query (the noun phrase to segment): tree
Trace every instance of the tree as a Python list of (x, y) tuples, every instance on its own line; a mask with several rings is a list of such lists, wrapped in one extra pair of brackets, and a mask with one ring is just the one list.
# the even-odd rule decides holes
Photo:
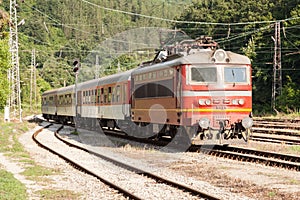
[[(280, 102), (279, 107), (284, 111), (284, 102), (289, 102), (290, 96), (286, 95), (286, 91), (298, 91), (300, 88), (300, 73), (297, 67), (300, 63), (299, 52), (300, 46), (299, 31), (300, 1), (278, 0), (259, 0), (261, 1), (252, 0), (246, 1), (228, 0), (199, 1), (195, 1), (191, 6), (190, 5), (178, 20), (202, 22), (202, 24), (188, 23), (176, 25), (184, 30), (190, 35), (195, 38), (201, 35), (208, 35), (213, 37), (219, 44), (221, 48), (239, 53), (243, 53), (250, 57), (252, 61), (253, 73), (253, 111), (257, 110), (271, 112), (271, 96), (273, 76), (274, 41), (271, 39), (274, 34), (274, 25), (273, 21), (280, 20), (282, 25), (281, 33), (282, 49), (283, 89), (284, 87), (283, 95), (277, 100)], [(300, 103), (297, 106), (293, 103), (293, 109), (300, 107)], [(294, 82), (298, 84), (293, 85)], [(291, 19), (286, 21), (285, 19)]]
[(6, 103), (9, 93), (9, 88), (7, 76), (7, 70), (9, 69), (10, 65), (10, 58), (8, 42), (8, 35), (6, 31), (8, 25), (9, 19), (7, 12), (3, 11), (0, 6), (0, 89), (1, 87), (0, 94), (0, 109), (1, 111), (4, 107)]

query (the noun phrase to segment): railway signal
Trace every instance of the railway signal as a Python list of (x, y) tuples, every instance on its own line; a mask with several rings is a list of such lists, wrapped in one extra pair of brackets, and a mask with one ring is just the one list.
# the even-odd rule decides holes
[(74, 68), (73, 66), (73, 71), (75, 74), (75, 119), (74, 117), (75, 121), (74, 119), (75, 127), (75, 132), (77, 132), (77, 127), (76, 120), (78, 112), (78, 103), (77, 98), (78, 100), (77, 93), (77, 85), (78, 79), (79, 67), (80, 63), (79, 60), (75, 59), (77, 60), (74, 60), (73, 64)]
[(79, 61), (77, 60), (76, 59), (73, 63), (74, 69), (73, 67), (73, 72), (77, 73), (79, 69)]

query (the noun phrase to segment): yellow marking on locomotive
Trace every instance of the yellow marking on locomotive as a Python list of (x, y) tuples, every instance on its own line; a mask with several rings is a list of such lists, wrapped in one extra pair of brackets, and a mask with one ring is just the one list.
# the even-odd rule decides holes
[(164, 111), (181, 112), (251, 112), (252, 110), (251, 108), (235, 109), (207, 109), (197, 108), (195, 109), (130, 109), (133, 111), (147, 111), (151, 110), (152, 111)]

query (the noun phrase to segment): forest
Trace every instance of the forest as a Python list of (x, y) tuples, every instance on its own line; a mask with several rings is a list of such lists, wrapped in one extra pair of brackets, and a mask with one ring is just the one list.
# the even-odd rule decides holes
[[(203, 35), (212, 37), (218, 44), (220, 48), (246, 55), (251, 59), (253, 71), (253, 114), (260, 115), (274, 113), (271, 105), (272, 97), (272, 87), (273, 77), (275, 24), (281, 24), (279, 29), (282, 78), (282, 88), (276, 99), (276, 112), (289, 113), (300, 113), (300, 12), (300, 0), (250, 0), (243, 2), (236, 0), (151, 0), (147, 1), (127, 0), (18, 0), (18, 21), (25, 20), (24, 24), (18, 28), (22, 108), (27, 110), (31, 101), (39, 108), (41, 94), (47, 90), (74, 84), (74, 76), (72, 63), (78, 58), (85, 67), (97, 66), (100, 70), (84, 71), (82, 79), (89, 79), (130, 69), (136, 67), (140, 62), (145, 61), (153, 56), (155, 50), (163, 42), (171, 41), (171, 37), (178, 37), (182, 36), (194, 39)], [(7, 70), (10, 66), (9, 39), (9, 0), (0, 1), (0, 111), (4, 108), (9, 91), (7, 76)], [(33, 57), (35, 62), (36, 78), (36, 99), (30, 99), (32, 88), (31, 68), (33, 64)], [(183, 31), (187, 35), (182, 35)]]

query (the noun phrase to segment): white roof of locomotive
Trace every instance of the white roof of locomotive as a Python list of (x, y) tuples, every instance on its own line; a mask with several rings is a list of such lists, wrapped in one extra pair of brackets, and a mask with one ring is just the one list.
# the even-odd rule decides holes
[[(134, 71), (133, 74), (136, 74), (145, 73), (149, 71), (153, 71), (162, 69), (175, 66), (186, 64), (214, 64), (213, 60), (212, 62), (213, 55), (215, 51), (210, 50), (206, 49), (202, 49), (198, 50), (195, 50), (188, 55), (179, 57), (175, 59), (161, 62), (150, 65), (142, 66)], [(251, 64), (250, 59), (246, 56), (240, 54), (234, 53), (230, 51), (226, 51), (227, 57), (229, 58), (229, 62), (215, 62), (215, 64), (241, 64), (245, 65), (245, 64), (249, 65)]]

